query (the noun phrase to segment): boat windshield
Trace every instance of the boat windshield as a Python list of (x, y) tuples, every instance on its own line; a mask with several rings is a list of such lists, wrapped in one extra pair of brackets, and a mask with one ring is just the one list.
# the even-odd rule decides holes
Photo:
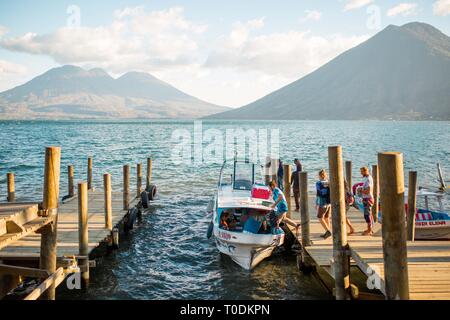
[(238, 190), (251, 190), (253, 185), (255, 182), (255, 167), (253, 163), (235, 161), (233, 179), (233, 189)]

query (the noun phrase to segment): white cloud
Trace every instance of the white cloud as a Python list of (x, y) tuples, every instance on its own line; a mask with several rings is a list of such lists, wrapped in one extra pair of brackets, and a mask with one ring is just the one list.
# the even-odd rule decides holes
[(55, 61), (62, 64), (71, 63), (78, 64), (93, 65), (106, 68), (113, 72), (123, 72), (132, 69), (143, 69), (147, 71), (155, 71), (162, 67), (182, 65), (191, 63), (196, 60), (198, 49), (197, 37), (206, 31), (207, 26), (194, 23), (186, 19), (182, 8), (176, 7), (160, 11), (145, 12), (144, 8), (138, 7), (116, 11), (114, 19), (110, 26), (73, 28), (69, 27), (61, 28), (52, 33), (41, 35), (30, 33), (20, 36), (1, 40), (0, 45), (6, 49), (34, 54), (51, 56)]
[(306, 10), (305, 13), (305, 17), (301, 18), (300, 20), (301, 22), (312, 21), (316, 21), (320, 20), (322, 16), (322, 12), (315, 10)]
[[(115, 11), (111, 24), (97, 27), (61, 28), (51, 33), (45, 34), (28, 33), (18, 36), (0, 38), (0, 46), (10, 50), (51, 57), (59, 64), (74, 64), (89, 68), (98, 67), (105, 69), (116, 76), (131, 70), (148, 72), (199, 98), (219, 104), (234, 106), (246, 104), (303, 76), (314, 70), (346, 50), (364, 41), (366, 36), (359, 37), (338, 35), (317, 36), (308, 31), (288, 30), (284, 32), (265, 32), (264, 27), (266, 22), (264, 17), (244, 22), (235, 22), (227, 33), (212, 40), (206, 25), (187, 19), (182, 8), (177, 7), (159, 11), (146, 11), (142, 6)], [(8, 78), (10, 84), (18, 84), (11, 74)], [(7, 70), (15, 70), (8, 65)], [(311, 18), (318, 15), (310, 14)]]
[[(219, 45), (210, 54), (205, 66), (213, 68), (233, 68), (242, 71), (258, 71), (269, 76), (278, 76), (292, 80), (299, 78), (314, 70), (346, 50), (366, 40), (367, 36), (355, 37), (346, 37), (337, 34), (326, 37), (316, 36), (308, 32), (291, 31), (280, 33), (273, 33), (255, 36), (251, 36), (250, 28), (244, 29), (241, 24), (235, 26), (230, 35), (221, 39)], [(237, 29), (240, 36), (239, 41), (235, 41)]]
[(27, 68), (25, 66), (7, 61), (3, 60), (0, 60), (0, 77), (8, 75), (19, 75), (24, 74), (27, 72)]
[(374, 0), (348, 0), (344, 8), (344, 11), (347, 11), (361, 8), (370, 4), (374, 2)]
[(433, 5), (433, 13), (436, 15), (441, 16), (445, 16), (450, 15), (450, 0), (437, 0)]
[(3, 35), (4, 36), (8, 31), (9, 30), (5, 27), (1, 25), (0, 26), (0, 37), (1, 39)]
[(417, 3), (401, 3), (389, 9), (387, 13), (387, 16), (392, 17), (399, 15), (401, 15), (405, 17), (407, 16), (414, 15), (417, 13), (417, 7), (418, 7)]
[(28, 71), (27, 67), (23, 65), (0, 59), (0, 92), (7, 90), (23, 82), (26, 75)]
[(245, 43), (249, 36), (251, 30), (263, 28), (264, 24), (264, 16), (262, 18), (251, 20), (245, 23), (239, 22), (234, 23), (229, 38), (230, 45), (234, 47), (238, 47)]

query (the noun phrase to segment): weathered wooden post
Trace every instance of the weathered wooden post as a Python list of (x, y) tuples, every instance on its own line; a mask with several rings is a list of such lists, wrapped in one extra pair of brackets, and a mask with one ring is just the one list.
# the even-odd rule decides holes
[(88, 160), (87, 177), (87, 186), (88, 190), (91, 190), (92, 188), (92, 177), (93, 179), (92, 173), (93, 161), (92, 157), (89, 157)]
[(348, 299), (349, 295), (350, 279), (350, 274), (349, 265), (350, 267), (349, 257), (347, 253), (348, 249), (346, 226), (345, 193), (344, 182), (344, 173), (342, 159), (342, 150), (341, 146), (334, 146), (328, 148), (330, 179), (330, 196), (332, 212), (333, 255), (334, 261), (334, 269), (336, 293), (336, 300), (343, 300)]
[(89, 283), (89, 262), (88, 231), (88, 190), (86, 182), (78, 182), (78, 211), (79, 243), (79, 255), (84, 257), (81, 264), (82, 269), (81, 276), (82, 282), (85, 287), (87, 287)]
[(407, 240), (414, 241), (415, 237), (415, 220), (417, 205), (416, 207), (417, 199), (417, 171), (409, 171), (408, 188), (408, 205), (407, 228)]
[(15, 182), (14, 173), (10, 172), (8, 173), (7, 174), (7, 201), (10, 202), (14, 202), (15, 200)]
[(104, 183), (104, 202), (105, 224), (105, 228), (111, 231), (112, 231), (112, 201), (111, 180), (111, 175), (107, 173), (105, 173), (103, 177)]
[(74, 197), (75, 194), (74, 189), (74, 167), (71, 165), (69, 165), (68, 168), (68, 196), (70, 197)]
[[(61, 147), (47, 147), (45, 154), (45, 164), (44, 179), (43, 196), (42, 209), (45, 215), (47, 215), (54, 221), (41, 229), (40, 262), (40, 268), (48, 271), (52, 273), (56, 272), (57, 248), (57, 212), (59, 196), (60, 168)], [(55, 300), (55, 286), (54, 284), (40, 296), (44, 299)]]
[(112, 231), (112, 237), (113, 249), (118, 249), (119, 247), (119, 229), (116, 227), (114, 227)]
[(283, 176), (284, 188), (284, 192), (287, 202), (288, 206), (288, 210), (287, 217), (291, 218), (292, 207), (291, 200), (291, 167), (288, 163), (287, 165), (283, 165)]
[(277, 186), (281, 188), (282, 187), (278, 185), (278, 175), (279, 159), (277, 159), (273, 158), (272, 160), (271, 158), (271, 180), (277, 182)]
[(142, 190), (142, 163), (137, 163), (136, 178), (137, 176), (137, 193), (136, 197), (140, 197)]
[(311, 246), (310, 233), (310, 217), (309, 213), (308, 192), (308, 179), (307, 172), (298, 172), (299, 176), (300, 206), (301, 231), (302, 243), (302, 247)]
[(395, 152), (378, 153), (379, 178), (380, 188), (380, 198), (383, 213), (382, 224), (383, 253), (384, 259), (385, 289), (387, 299), (409, 299), (409, 288), (406, 239), (405, 214), (404, 197), (403, 154)]
[(378, 222), (379, 204), (379, 180), (378, 165), (373, 165), (372, 168), (372, 175), (374, 187), (373, 193), (374, 199), (374, 204), (372, 210), (372, 214), (374, 222)]
[(152, 176), (152, 158), (147, 158), (147, 165), (146, 188), (151, 184)]
[(272, 175), (271, 170), (271, 162), (272, 160), (268, 154), (265, 159), (265, 162), (263, 167), (264, 177), (264, 181), (266, 186), (268, 186), (270, 184)]
[(130, 173), (130, 166), (128, 165), (124, 165), (123, 168), (123, 209), (125, 210), (129, 210), (129, 195), (130, 189), (129, 191)]
[(352, 185), (352, 162), (350, 161), (346, 161), (345, 164), (345, 174), (347, 183), (351, 191)]

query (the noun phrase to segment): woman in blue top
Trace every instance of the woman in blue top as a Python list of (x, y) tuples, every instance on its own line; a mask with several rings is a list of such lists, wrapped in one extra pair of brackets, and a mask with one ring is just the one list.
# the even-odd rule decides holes
[(330, 216), (331, 216), (330, 194), (329, 183), (327, 177), (326, 169), (322, 169), (319, 173), (319, 178), (320, 180), (316, 182), (316, 201), (317, 217), (322, 226), (325, 230), (325, 233), (320, 236), (326, 239), (332, 235), (331, 230)]
[(280, 222), (284, 220), (288, 211), (288, 207), (286, 199), (283, 193), (277, 186), (276, 180), (272, 180), (269, 186), (272, 192), (274, 203), (272, 206), (273, 209), (277, 209), (273, 216), (272, 214), (270, 220), (272, 227), (274, 227), (276, 231), (279, 227)]

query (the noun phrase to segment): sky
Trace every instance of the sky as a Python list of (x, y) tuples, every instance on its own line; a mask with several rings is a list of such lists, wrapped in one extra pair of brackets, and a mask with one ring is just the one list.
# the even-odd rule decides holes
[(310, 73), (343, 52), (363, 42), (390, 24), (399, 25), (415, 21), (428, 23), (450, 36), (450, 0), (228, 0), (150, 1), (118, 0), (39, 0), (0, 0), (0, 92), (24, 83), (54, 67), (70, 64), (87, 68), (103, 68), (115, 78), (131, 70), (147, 72), (198, 98), (220, 105), (235, 107), (246, 105)]

